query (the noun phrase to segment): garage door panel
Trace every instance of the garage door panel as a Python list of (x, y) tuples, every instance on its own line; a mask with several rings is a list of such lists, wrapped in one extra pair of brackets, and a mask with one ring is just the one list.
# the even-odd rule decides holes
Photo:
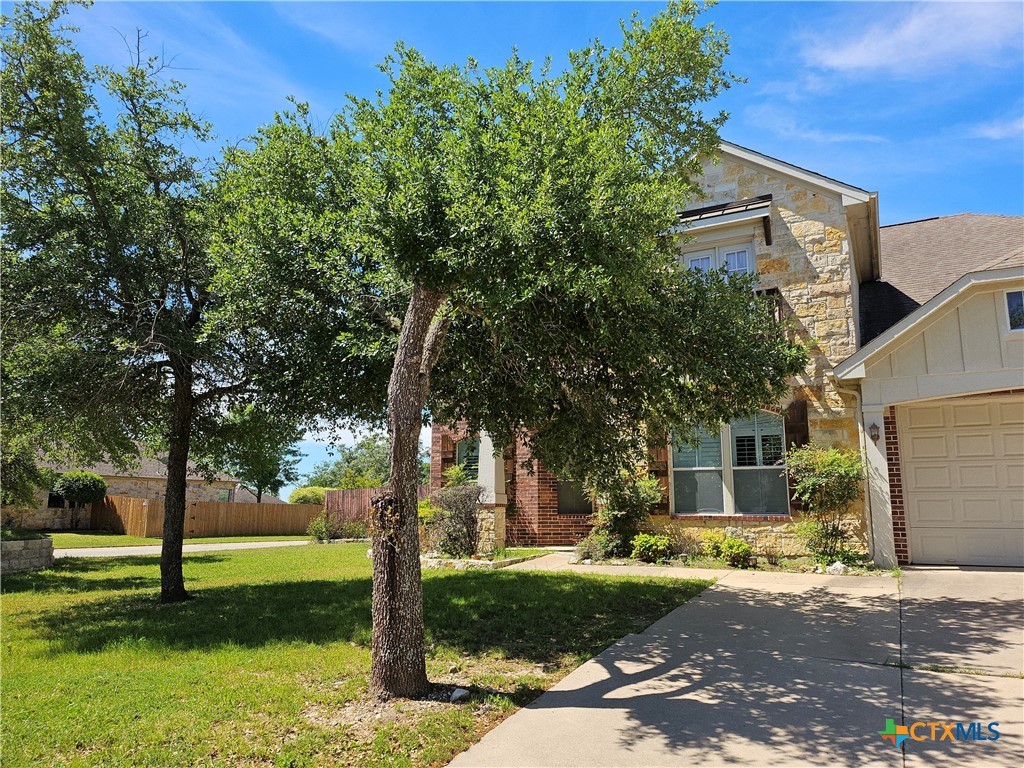
[(999, 476), (998, 467), (992, 463), (982, 464), (974, 463), (972, 464), (959, 464), (954, 468), (958, 489), (989, 489), (999, 486)]
[(950, 458), (994, 457), (996, 452), (992, 434), (954, 434), (953, 436), (953, 446), (954, 454)]
[(952, 413), (951, 426), (960, 427), (985, 426), (991, 423), (992, 418), (988, 404), (982, 404), (977, 403), (966, 405), (956, 405), (952, 407), (951, 412)]
[(915, 562), (985, 565), (1024, 566), (1024, 428), (1024, 397), (997, 397), (934, 402), (926, 405), (899, 407), (900, 443), (911, 560)]
[(948, 463), (940, 464), (916, 465), (908, 468), (908, 478), (914, 487), (921, 488), (941, 489), (950, 490), (954, 488), (951, 469)]
[(910, 435), (910, 448), (913, 456), (921, 459), (948, 458), (950, 454), (945, 435), (936, 435), (922, 434), (922, 435)]

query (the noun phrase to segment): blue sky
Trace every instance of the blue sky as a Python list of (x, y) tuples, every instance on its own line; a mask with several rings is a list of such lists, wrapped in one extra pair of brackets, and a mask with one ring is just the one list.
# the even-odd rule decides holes
[[(785, 3), (725, 1), (705, 15), (732, 38), (728, 68), (749, 80), (728, 92), (713, 107), (731, 112), (722, 138), (878, 193), (883, 224), (967, 211), (1021, 215), (1024, 206), (1024, 3)], [(400, 38), (439, 63), (462, 62), (471, 55), (485, 65), (501, 63), (513, 45), (527, 58), (565, 62), (565, 52), (598, 37), (610, 44), (618, 39), (618, 21), (635, 9), (645, 16), (657, 12), (661, 3), (506, 3), (102, 2), (74, 15), (80, 48), (91, 63), (123, 64), (128, 60), (122, 36), (144, 29), (148, 51), (173, 59), (176, 77), (187, 84), (190, 105), (213, 123), (221, 144), (244, 139), (286, 105), (289, 94), (310, 103), (314, 115), (326, 123), (348, 93), (370, 97), (385, 81), (375, 67)], [(304, 469), (327, 455), (322, 440), (311, 434)]]

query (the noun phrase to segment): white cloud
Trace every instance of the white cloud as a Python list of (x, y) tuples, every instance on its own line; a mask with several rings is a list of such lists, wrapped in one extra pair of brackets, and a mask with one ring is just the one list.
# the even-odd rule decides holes
[(1018, 141), (1024, 137), (1024, 116), (1006, 119), (997, 119), (969, 126), (968, 133), (969, 137), (995, 140), (1014, 139)]
[[(854, 38), (833, 44), (837, 31), (818, 33), (804, 41), (802, 56), (807, 63), (820, 68), (849, 73), (877, 74), (882, 71), (894, 76), (923, 76), (962, 65), (1019, 66), (1019, 53), (1024, 35), (1024, 7), (1019, 3), (965, 3), (916, 3), (907, 8), (878, 10), (876, 5), (854, 5), (850, 13), (863, 14), (865, 23)], [(847, 22), (844, 27), (855, 28)]]
[(369, 53), (380, 59), (393, 49), (394, 42), (358, 19), (359, 7), (348, 4), (289, 2), (277, 2), (274, 6), (279, 16), (296, 27), (325, 39), (341, 50), (358, 53)]
[(744, 110), (744, 116), (752, 124), (760, 128), (771, 131), (780, 137), (827, 144), (838, 143), (884, 143), (888, 141), (884, 136), (866, 133), (842, 131), (831, 131), (801, 123), (794, 117), (775, 105), (762, 104), (749, 107)]

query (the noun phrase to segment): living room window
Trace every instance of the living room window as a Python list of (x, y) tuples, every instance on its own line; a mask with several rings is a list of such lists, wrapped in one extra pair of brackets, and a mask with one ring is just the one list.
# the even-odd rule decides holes
[(676, 444), (674, 438), (671, 453), (672, 510), (674, 514), (750, 514), (789, 515), (789, 501), (787, 481), (785, 474), (785, 425), (782, 415), (761, 411), (751, 417), (724, 425), (719, 433), (700, 432), (696, 448), (688, 443)]
[(588, 515), (593, 513), (593, 504), (588, 494), (580, 483), (573, 481), (559, 481), (558, 485), (557, 510), (558, 514)]
[(1010, 330), (1024, 330), (1024, 291), (1011, 291), (1006, 294), (1007, 310)]

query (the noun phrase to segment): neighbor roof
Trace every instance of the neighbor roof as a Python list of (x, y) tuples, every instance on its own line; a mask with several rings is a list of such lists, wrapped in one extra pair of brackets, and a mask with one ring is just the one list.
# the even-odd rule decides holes
[[(140, 455), (137, 459), (137, 465), (126, 469), (120, 469), (112, 463), (103, 460), (90, 466), (68, 465), (44, 463), (45, 466), (58, 472), (84, 470), (108, 477), (149, 478), (163, 479), (167, 478), (167, 466), (164, 459)], [(194, 465), (190, 463), (188, 469), (188, 480), (205, 480), (206, 478), (198, 473)], [(212, 478), (217, 481), (238, 481), (233, 476), (223, 473), (216, 473)]]
[(880, 227), (881, 271), (879, 280), (861, 283), (860, 290), (861, 345), (865, 344), (928, 301), (965, 274), (1024, 264), (1024, 217), (966, 213)]

